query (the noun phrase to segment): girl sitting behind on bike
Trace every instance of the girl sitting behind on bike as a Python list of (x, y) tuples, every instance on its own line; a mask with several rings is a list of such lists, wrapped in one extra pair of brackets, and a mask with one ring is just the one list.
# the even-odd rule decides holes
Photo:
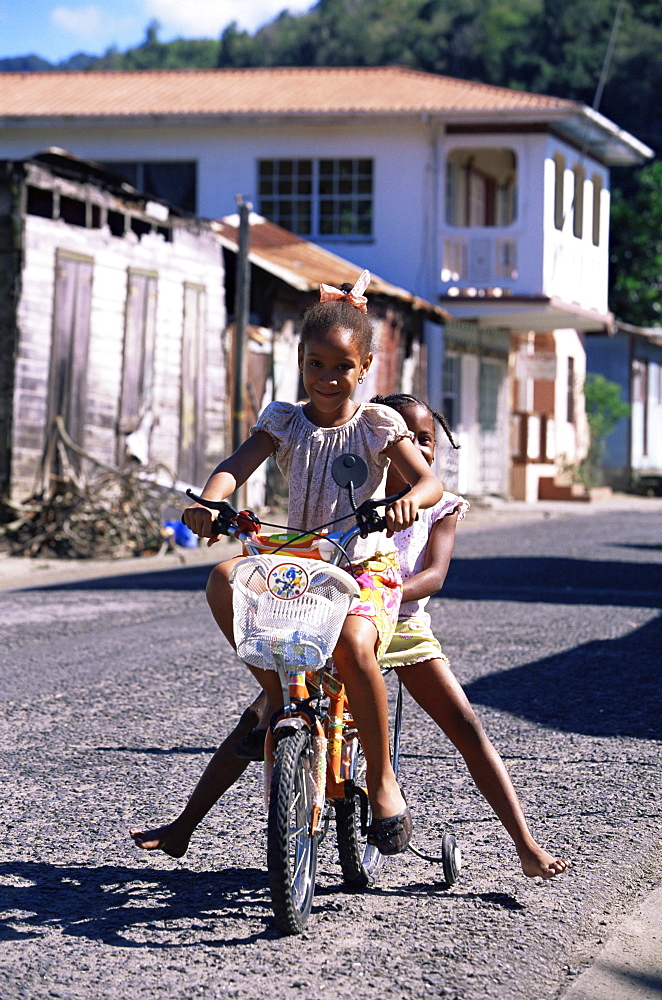
[[(357, 501), (384, 495), (387, 471), (392, 463), (412, 489), (386, 511), (387, 531), (356, 539), (352, 553), (352, 572), (361, 590), (360, 602), (349, 612), (333, 655), (351, 704), (367, 762), (366, 782), (372, 810), (369, 841), (384, 853), (393, 854), (405, 850), (411, 835), (411, 816), (390, 764), (387, 696), (377, 659), (388, 647), (396, 624), (401, 594), (401, 581), (393, 534), (414, 524), (418, 510), (437, 503), (444, 489), (417, 448), (402, 418), (392, 408), (373, 403), (361, 405), (351, 399), (357, 382), (362, 382), (372, 363), (372, 330), (362, 293), (370, 279), (365, 270), (354, 288), (322, 286), (321, 301), (306, 312), (297, 356), (308, 401), (296, 404), (275, 402), (266, 407), (251, 432), (251, 436), (213, 471), (201, 495), (216, 502), (229, 497), (272, 453), (289, 484), (288, 524), (307, 530), (352, 513), (347, 491), (337, 486), (330, 472), (335, 457), (351, 451), (365, 458), (369, 471), (366, 484), (355, 492)], [(212, 570), (206, 593), (213, 616), (229, 642), (234, 646), (230, 573), (236, 560), (227, 560)], [(283, 704), (280, 681), (276, 671), (249, 666), (268, 697), (257, 730), (248, 736), (247, 742), (263, 741), (268, 721)], [(210, 538), (213, 513), (198, 503), (185, 509), (182, 520), (196, 535)]]
[[(411, 695), (446, 735), (462, 755), (477, 786), (513, 840), (525, 875), (550, 878), (568, 868), (568, 860), (555, 858), (537, 844), (530, 832), (518, 798), (502, 759), (488, 738), (431, 629), (431, 619), (425, 608), (430, 596), (441, 589), (447, 574), (454, 546), (457, 521), (463, 518), (470, 505), (461, 497), (445, 492), (438, 503), (420, 512), (416, 523), (395, 535), (403, 582), (403, 594), (395, 633), (387, 652), (380, 658), (380, 667), (394, 669)], [(406, 394), (393, 394), (373, 399), (397, 410), (414, 436), (414, 444), (431, 467), (435, 454), (435, 421), (441, 425), (453, 446), (457, 447), (443, 417), (417, 398)], [(390, 467), (386, 487), (388, 493), (396, 493), (404, 485), (396, 467)]]

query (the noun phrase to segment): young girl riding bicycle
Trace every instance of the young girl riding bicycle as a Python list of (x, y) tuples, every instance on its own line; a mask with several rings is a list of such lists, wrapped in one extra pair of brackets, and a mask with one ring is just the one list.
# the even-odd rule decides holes
[[(488, 739), (432, 633), (424, 607), (428, 598), (442, 587), (453, 550), (456, 524), (469, 505), (459, 497), (445, 493), (438, 503), (419, 514), (419, 522), (394, 536), (404, 574), (403, 601), (395, 634), (381, 662), (396, 669), (407, 689), (460, 750), (475, 781), (514, 841), (525, 875), (549, 878), (565, 870), (569, 862), (553, 857), (536, 843), (529, 830), (512, 783), (498, 753)], [(171, 824), (144, 832), (136, 828), (130, 831), (136, 845), (147, 850), (160, 849), (171, 856), (180, 857), (186, 852), (192, 833), (216, 801), (242, 774), (249, 761), (235, 757), (234, 749), (240, 738), (247, 738), (265, 716), (263, 695), (244, 712), (237, 726), (213, 756), (180, 816)], [(411, 396), (396, 395), (377, 400), (399, 411), (428, 467), (434, 461), (435, 419), (453, 440), (442, 418), (421, 401)], [(403, 483), (395, 465), (390, 465), (385, 492), (396, 493)]]
[[(444, 489), (417, 448), (402, 418), (390, 408), (377, 404), (358, 404), (351, 399), (355, 386), (366, 376), (372, 361), (372, 329), (362, 293), (370, 278), (366, 271), (355, 287), (347, 292), (322, 287), (324, 299), (306, 312), (297, 356), (308, 401), (302, 404), (272, 403), (263, 412), (248, 439), (213, 471), (202, 493), (204, 499), (219, 501), (231, 495), (273, 453), (289, 484), (288, 523), (305, 530), (352, 513), (347, 492), (335, 483), (330, 472), (334, 459), (349, 451), (360, 455), (368, 462), (368, 480), (356, 493), (357, 503), (372, 496), (383, 496), (388, 468), (392, 464), (412, 489), (386, 511), (387, 531), (356, 539), (351, 555), (352, 571), (361, 591), (360, 601), (349, 613), (334, 651), (334, 662), (347, 691), (366, 757), (366, 783), (372, 811), (369, 841), (385, 854), (405, 850), (411, 835), (411, 816), (390, 764), (387, 696), (377, 659), (388, 647), (395, 628), (402, 587), (393, 534), (414, 524), (418, 510), (436, 503)], [(206, 593), (213, 616), (229, 642), (234, 645), (230, 575), (236, 560), (227, 560), (212, 571)], [(280, 681), (276, 671), (249, 666), (267, 696), (254, 737), (263, 739), (271, 715), (283, 705)], [(198, 503), (186, 509), (181, 519), (196, 535), (210, 538), (213, 513)]]

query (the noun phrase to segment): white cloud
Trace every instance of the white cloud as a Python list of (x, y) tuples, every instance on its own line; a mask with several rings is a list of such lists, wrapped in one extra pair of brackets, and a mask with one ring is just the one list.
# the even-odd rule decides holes
[(93, 39), (98, 35), (102, 27), (103, 15), (99, 9), (92, 6), (75, 9), (63, 6), (58, 6), (53, 9), (50, 15), (51, 24), (57, 29), (80, 38)]
[(114, 17), (101, 8), (92, 5), (75, 8), (61, 5), (54, 8), (50, 13), (49, 20), (53, 27), (82, 41), (95, 43), (101, 38), (112, 36), (120, 36), (127, 32), (135, 31), (143, 26), (142, 19), (138, 19), (134, 16)]
[(312, 6), (313, 0), (241, 0), (143, 0), (146, 16), (155, 18), (161, 23), (163, 30), (161, 35), (165, 38), (177, 33), (185, 37), (216, 37), (231, 21), (236, 21), (242, 29), (252, 31), (270, 21), (285, 8), (295, 15), (307, 10)]

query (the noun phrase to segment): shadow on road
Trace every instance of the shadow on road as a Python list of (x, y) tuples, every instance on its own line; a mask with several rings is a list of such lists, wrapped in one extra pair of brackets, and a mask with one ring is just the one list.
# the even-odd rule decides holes
[[(218, 871), (194, 872), (184, 869), (164, 871), (143, 867), (54, 865), (43, 862), (0, 862), (0, 941), (41, 937), (47, 929), (58, 928), (67, 934), (123, 947), (182, 947), (179, 935), (171, 933), (185, 928), (170, 925), (175, 921), (196, 921), (195, 944), (200, 945), (199, 921), (207, 919), (242, 918), (246, 907), (262, 909), (266, 919), (270, 914), (265, 871), (254, 868), (228, 868)], [(226, 938), (204, 943), (248, 943), (258, 937), (272, 936), (269, 926), (262, 934), (231, 941)], [(131, 933), (145, 931), (144, 940)]]
[(106, 752), (131, 753), (160, 756), (165, 756), (181, 754), (199, 755), (202, 754), (213, 754), (218, 747), (190, 746), (192, 745), (167, 747), (147, 746), (109, 745), (97, 746), (90, 748), (91, 752)]
[(593, 736), (626, 736), (651, 740), (662, 740), (662, 685), (660, 681), (660, 651), (662, 647), (662, 617), (658, 617), (618, 639), (594, 640), (563, 652), (476, 680), (466, 686), (465, 690), (471, 702), (492, 707), (560, 731), (581, 733)]
[(587, 604), (650, 607), (657, 608), (661, 606), (662, 582), (662, 564), (620, 561), (606, 561), (536, 556), (532, 557), (502, 557), (479, 559), (453, 558), (443, 591), (438, 596), (448, 599), (494, 600), (559, 604)]

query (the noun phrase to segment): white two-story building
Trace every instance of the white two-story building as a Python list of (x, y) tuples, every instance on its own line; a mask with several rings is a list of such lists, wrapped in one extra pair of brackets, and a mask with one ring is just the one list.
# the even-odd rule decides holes
[(220, 218), (232, 211), (238, 192), (251, 201), (259, 214), (449, 311), (455, 319), (444, 327), (430, 324), (427, 347), (428, 399), (448, 416), (462, 447), (446, 478), (467, 494), (500, 493), (533, 500), (559, 472), (580, 459), (587, 442), (581, 390), (585, 366), (582, 332), (610, 327), (607, 297), (609, 166), (644, 162), (652, 151), (583, 104), (393, 67), (351, 69), (289, 68), (243, 70), (20, 74), (0, 74), (0, 158), (20, 158), (54, 145), (116, 167), (131, 184), (208, 218)]

